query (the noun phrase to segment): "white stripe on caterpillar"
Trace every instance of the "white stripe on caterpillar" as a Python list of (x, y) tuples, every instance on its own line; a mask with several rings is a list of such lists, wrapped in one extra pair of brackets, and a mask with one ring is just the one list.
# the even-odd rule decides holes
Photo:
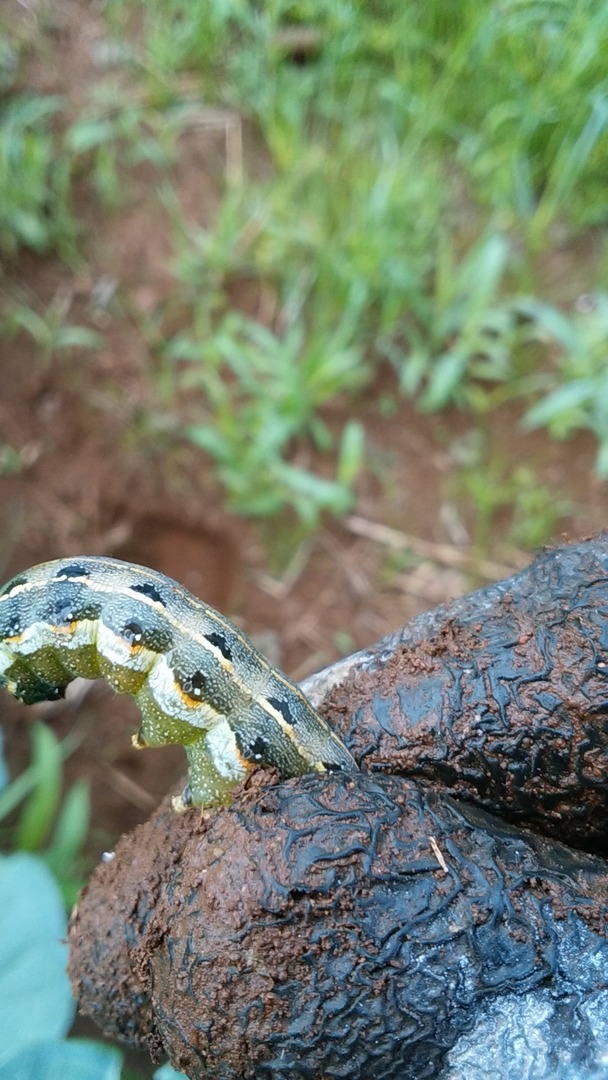
[(81, 556), (42, 564), (18, 575), (0, 591), (0, 684), (26, 703), (59, 697), (73, 677), (105, 677), (114, 689), (134, 695), (143, 718), (135, 743), (141, 747), (178, 743), (185, 747), (190, 767), (190, 786), (173, 802), (179, 810), (193, 804), (204, 806), (228, 800), (231, 787), (259, 761), (276, 766), (285, 777), (310, 770), (357, 769), (351, 755), (295, 685), (260, 654), (240, 629), (171, 579), (144, 567), (107, 558)]

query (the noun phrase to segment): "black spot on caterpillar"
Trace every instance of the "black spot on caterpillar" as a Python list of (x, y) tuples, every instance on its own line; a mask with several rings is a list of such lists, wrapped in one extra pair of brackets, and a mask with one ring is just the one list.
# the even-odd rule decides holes
[(5, 586), (0, 590), (0, 595), (4, 594), (7, 591), (9, 591), (25, 583), (28, 579), (24, 575), (20, 575), (15, 577)]
[(265, 758), (268, 752), (267, 744), (259, 735), (250, 746), (250, 750), (253, 760), (264, 761)]
[(216, 632), (212, 632), (207, 635), (209, 641), (218, 647), (225, 659), (232, 660), (232, 651), (225, 635)]
[(183, 693), (193, 699), (198, 701), (203, 700), (204, 696), (206, 680), (204, 674), (200, 671), (196, 671), (185, 677), (180, 683)]
[(138, 645), (142, 645), (143, 635), (143, 628), (139, 623), (131, 622), (125, 625), (122, 630), (121, 635), (126, 642), (133, 648)]
[(151, 582), (145, 582), (141, 583), (135, 583), (132, 587), (134, 591), (141, 593), (159, 604), (164, 605), (163, 597), (158, 589)]
[(0, 684), (25, 703), (58, 698), (72, 679), (104, 677), (114, 689), (133, 695), (141, 712), (141, 727), (134, 741), (138, 747), (183, 744), (190, 765), (190, 783), (173, 804), (180, 811), (191, 805), (207, 806), (228, 801), (232, 787), (259, 761), (277, 767), (283, 776), (299, 775), (308, 771), (357, 770), (357, 766), (347, 750), (295, 684), (268, 662), (239, 628), (174, 581), (150, 569), (108, 558), (86, 556), (40, 564), (12, 579), (0, 592)]
[[(81, 564), (68, 564), (66, 565), (60, 564), (57, 569), (55, 576), (57, 580), (72, 580), (87, 577), (91, 571), (87, 567)], [(17, 579), (13, 579), (13, 586)], [(20, 584), (24, 582), (19, 581)]]

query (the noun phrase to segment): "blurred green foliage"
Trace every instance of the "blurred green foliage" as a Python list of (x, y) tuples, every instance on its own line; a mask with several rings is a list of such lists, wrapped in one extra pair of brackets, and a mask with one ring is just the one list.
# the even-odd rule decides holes
[(66, 967), (67, 962), (66, 917), (61, 898), (51, 874), (37, 857), (23, 853), (0, 856), (0, 898), (3, 914), (0, 930), (0, 992), (3, 1004), (0, 1017), (0, 1080), (48, 1080), (60, 1076), (66, 1080), (120, 1080), (120, 1055), (117, 1050), (83, 1040), (65, 1040), (75, 1014)]
[[(67, 114), (61, 99), (15, 92), (16, 50), (4, 45), (0, 106), (0, 249), (67, 250), (81, 231), (69, 199), (75, 176), (88, 176), (108, 212), (127, 197), (124, 176), (142, 162), (158, 171), (159, 211), (171, 221), (176, 298), (139, 319), (150, 357), (156, 398), (146, 430), (192, 441), (209, 455), (230, 505), (239, 513), (268, 516), (288, 505), (311, 528), (323, 509), (341, 513), (351, 506), (356, 475), (364, 460), (363, 426), (327, 424), (324, 416), (333, 403), (357, 400), (387, 362), (396, 372), (398, 389), (427, 411), (455, 405), (484, 416), (507, 401), (517, 401), (528, 426), (542, 426), (558, 438), (585, 427), (598, 439), (597, 472), (608, 477), (605, 242), (608, 206), (605, 164), (608, 154), (608, 9), (602, 0), (466, 0), (459, 4), (293, 0), (106, 0), (103, 11), (111, 76), (92, 80), (87, 104)], [(226, 157), (218, 172), (219, 203), (211, 221), (183, 209), (173, 174), (184, 138), (192, 141), (208, 121), (225, 128)], [(83, 327), (61, 327), (44, 312), (14, 318), (50, 353), (73, 346), (96, 350), (100, 342)], [(551, 260), (574, 244), (588, 245), (586, 304), (578, 307), (575, 284), (550, 291)], [(258, 288), (257, 312), (234, 312), (234, 285), (245, 280)]]
[[(77, 780), (62, 798), (64, 757), (75, 747), (71, 738), (60, 743), (49, 728), (39, 722), (32, 729), (32, 759), (30, 765), (11, 782), (4, 762), (0, 732), (0, 842), (5, 854), (0, 853), (0, 902), (3, 913), (0, 926), (0, 1080), (111, 1080), (128, 1080), (121, 1070), (122, 1056), (118, 1049), (89, 1040), (68, 1038), (75, 1012), (67, 971), (67, 908), (73, 905), (84, 882), (83, 845), (89, 829), (89, 790), (85, 780)], [(166, 1065), (153, 1072), (153, 1080), (180, 1080), (181, 1075)]]
[(63, 763), (67, 755), (75, 749), (77, 743), (72, 736), (61, 742), (47, 725), (38, 722), (31, 727), (32, 752), (30, 765), (9, 783), (5, 769), (0, 777), (0, 846), (5, 851), (21, 851), (38, 855), (55, 875), (66, 904), (73, 905), (84, 882), (85, 870), (83, 847), (88, 834), (89, 822), (89, 792), (87, 782), (78, 779), (63, 795)]
[[(99, 1080), (127, 1080), (127, 1074), (122, 1072), (122, 1055), (117, 1048), (81, 1038), (68, 1038), (75, 1011), (67, 971), (67, 920), (61, 896), (52, 875), (39, 857), (21, 852), (0, 856), (0, 901), (4, 915), (0, 924), (0, 995), (2, 1002), (0, 1017), (0, 1080)], [(154, 1072), (152, 1080), (185, 1080), (182, 1075), (166, 1065)]]
[[(342, 419), (364, 394), (373, 394), (378, 373), (387, 363), (395, 373), (395, 395), (406, 395), (425, 411), (468, 409), (480, 434), (461, 462), (458, 493), (475, 507), (475, 542), (484, 547), (495, 519), (508, 514), (510, 539), (525, 546), (542, 543), (569, 506), (537, 480), (531, 465), (511, 464), (489, 453), (484, 435), (501, 405), (514, 401), (525, 429), (544, 428), (557, 440), (586, 429), (598, 442), (597, 472), (608, 478), (608, 183), (608, 6), (601, 0), (430, 0), (426, 3), (377, 0), (106, 0), (100, 10), (108, 65), (92, 65), (90, 84), (76, 101), (27, 88), (28, 61), (52, 55), (53, 8), (43, 3), (23, 33), (0, 12), (0, 258), (3, 268), (0, 333), (26, 333), (36, 344), (43, 367), (73, 348), (94, 353), (104, 345), (100, 329), (68, 322), (61, 305), (10, 291), (10, 272), (23, 252), (59, 256), (77, 267), (85, 261), (76, 191), (88, 184), (106, 215), (129, 199), (129, 172), (145, 165), (157, 176), (158, 212), (170, 226), (175, 298), (137, 318), (151, 378), (152, 404), (142, 435), (190, 441), (209, 457), (231, 508), (242, 514), (269, 517), (288, 507), (311, 529), (322, 511), (344, 513), (352, 504), (357, 476), (365, 461), (365, 423)], [(8, 913), (24, 908), (35, 875), (53, 870), (66, 901), (73, 901), (82, 877), (82, 847), (88, 820), (88, 792), (79, 781), (62, 797), (63, 760), (70, 747), (36, 724), (30, 766), (11, 782), (0, 767), (0, 822), (4, 850), (15, 850), (21, 893), (3, 904)], [(212, 219), (183, 209), (175, 173), (185, 139), (194, 141), (210, 120), (224, 130), (225, 153), (215, 165), (219, 195)], [(69, 1011), (62, 988), (49, 1028), (30, 1026), (58, 1047), (41, 1046), (45, 1068), (62, 1049)], [(552, 286), (552, 263), (572, 248), (585, 250), (583, 296), (575, 281)], [(21, 1052), (30, 1076), (44, 1076), (37, 1049), (9, 1042), (2, 1042), (9, 1071)], [(20, 471), (23, 451), (1, 445), (0, 473)], [(235, 286), (254, 286), (254, 312), (235, 310)], [(0, 934), (0, 983), (16, 959)], [(38, 964), (50, 992), (56, 941)], [(99, 1059), (100, 1076), (116, 1076), (120, 1066), (114, 1055)], [(397, 407), (383, 386), (376, 404), (385, 416)], [(56, 939), (52, 897), (39, 916)], [(25, 1016), (32, 1020), (29, 977)]]
[(62, 107), (59, 97), (22, 93), (0, 99), (0, 255), (13, 255), (21, 245), (42, 253), (55, 249), (67, 256), (73, 249), (77, 228), (70, 202), (70, 161), (57, 151), (52, 122)]

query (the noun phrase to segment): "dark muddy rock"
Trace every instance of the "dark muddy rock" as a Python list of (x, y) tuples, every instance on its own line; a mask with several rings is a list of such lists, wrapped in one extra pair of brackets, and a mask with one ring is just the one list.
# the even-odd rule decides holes
[[(114, 860), (99, 866), (72, 920), (70, 971), (79, 1007), (111, 1035), (148, 1048), (157, 1061), (165, 1055), (193, 1080), (338, 1080), (586, 1080), (608, 1078), (608, 863), (587, 851), (606, 853), (608, 737), (608, 537), (543, 553), (525, 572), (427, 615), (306, 684), (367, 771), (351, 777), (313, 775), (273, 786), (260, 771), (230, 806), (202, 823), (196, 811), (179, 818), (165, 803), (148, 823), (120, 841)], [(569, 839), (570, 849), (544, 833)], [(514, 821), (534, 826), (536, 833), (520, 829)]]
[(527, 1018), (531, 1046), (547, 1045), (546, 1055), (535, 1053), (535, 1072), (516, 1076), (554, 1076), (554, 1063), (574, 1060), (577, 1066), (592, 1067), (604, 1052), (608, 1007), (607, 876), (604, 862), (535, 838), (401, 778), (361, 776), (352, 779), (311, 776), (269, 788), (216, 815), (207, 825), (177, 819), (166, 808), (120, 844), (113, 862), (99, 866), (70, 928), (71, 972), (81, 1010), (92, 1015), (107, 1033), (147, 1045), (191, 1078), (364, 1078), (400, 1080), (473, 1075), (459, 1065), (479, 1042), (480, 1024), (485, 1056), (492, 1050), (496, 1069), (480, 1076), (509, 1076), (503, 1051), (514, 1031), (487, 1032), (492, 1012), (504, 996), (511, 1009), (529, 999), (528, 1016), (520, 1015), (520, 1042)]
[(318, 685), (330, 688), (322, 702), (322, 710), (364, 768), (381, 769), (430, 780), (446, 791), (511, 820), (595, 853), (608, 854), (608, 542), (607, 533), (590, 541), (542, 552), (526, 571), (422, 616), (371, 649), (337, 666), (346, 681), (331, 687), (331, 668)]

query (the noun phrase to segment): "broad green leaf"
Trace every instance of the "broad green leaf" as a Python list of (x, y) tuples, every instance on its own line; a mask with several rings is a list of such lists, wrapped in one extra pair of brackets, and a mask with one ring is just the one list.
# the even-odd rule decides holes
[(173, 1069), (171, 1065), (167, 1063), (153, 1073), (153, 1080), (189, 1080), (183, 1073), (178, 1072)]
[(8, 772), (4, 756), (4, 733), (0, 727), (0, 792), (4, 790), (7, 787), (9, 780)]
[[(66, 918), (59, 890), (51, 874), (39, 859), (24, 852), (0, 858), (0, 1012), (0, 1066), (4, 1066), (21, 1051), (30, 1045), (33, 1040), (55, 1039), (65, 1035), (72, 1021), (74, 1010), (67, 974)], [(7, 1079), (15, 1080), (14, 1074), (4, 1073)]]
[(27, 1047), (0, 1069), (0, 1080), (120, 1080), (122, 1056), (118, 1050), (86, 1040), (42, 1040)]

